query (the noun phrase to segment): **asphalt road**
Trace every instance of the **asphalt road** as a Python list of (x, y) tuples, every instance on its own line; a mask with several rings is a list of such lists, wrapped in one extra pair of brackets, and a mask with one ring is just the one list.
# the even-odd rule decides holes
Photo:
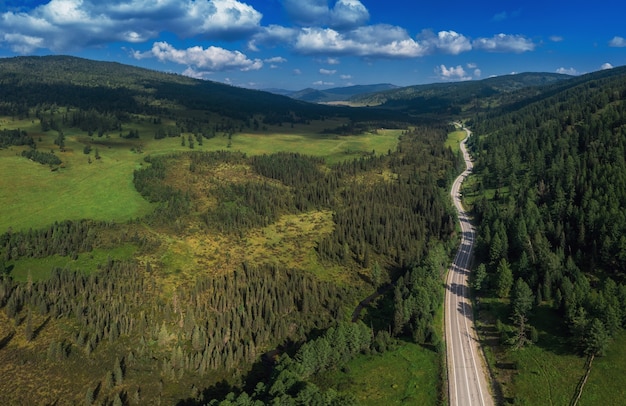
[[(462, 232), (462, 239), (459, 249), (448, 273), (446, 285), (445, 310), (445, 321), (447, 356), (449, 402), (450, 406), (471, 406), (475, 405), (488, 406), (494, 405), (494, 401), (490, 393), (484, 358), (475, 331), (472, 305), (469, 297), (470, 293), (469, 284), (469, 270), (475, 235), (475, 231), (469, 220), (468, 215), (461, 206), (460, 186), (464, 179), (471, 171), (473, 166), (465, 146), (466, 138), (461, 144), (461, 148), (466, 164), (466, 169), (455, 181), (451, 190), (451, 195), (458, 213)], [(469, 137), (471, 133), (468, 129), (464, 129)]]

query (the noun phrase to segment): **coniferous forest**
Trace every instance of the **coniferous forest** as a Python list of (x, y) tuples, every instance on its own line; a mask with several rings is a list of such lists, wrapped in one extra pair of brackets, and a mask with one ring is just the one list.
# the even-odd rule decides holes
[(590, 356), (604, 356), (614, 336), (626, 325), (626, 235), (626, 148), (626, 77), (623, 69), (610, 72), (600, 72), (554, 86), (544, 96), (471, 120), (471, 126), (475, 133), (470, 142), (476, 161), (478, 180), (466, 188), (464, 194), (475, 197), (473, 206), (478, 232), (476, 253), (480, 263), (473, 283), (480, 296), (510, 298), (510, 329), (502, 324), (498, 327), (502, 342), (514, 348), (522, 347), (539, 339), (535, 323), (542, 323), (534, 314), (554, 314), (555, 328), (562, 332), (563, 345), (573, 353)]
[[(165, 75), (162, 83), (146, 71), (130, 71), (144, 78), (159, 91), (146, 98), (132, 80), (107, 93), (98, 64), (87, 70), (84, 62), (53, 58), (40, 84), (32, 81), (30, 58), (24, 58), (24, 75), (7, 77), (3, 111), (30, 125), (31, 130), (0, 130), (1, 147), (62, 174), (72, 173), (73, 155), (83, 156), (92, 166), (111, 162), (110, 139), (118, 139), (139, 155), (147, 142), (157, 145), (175, 137), (186, 151), (144, 154), (131, 175), (132, 188), (152, 206), (148, 214), (126, 221), (60, 219), (47, 227), (5, 230), (0, 236), (0, 349), (4, 376), (14, 377), (1, 384), (6, 402), (74, 404), (216, 404), (231, 401), (241, 403), (355, 404), (355, 395), (315, 384), (315, 375), (342, 368), (358, 354), (381, 353), (405, 340), (427, 346), (442, 355), (441, 333), (433, 325), (443, 296), (442, 278), (456, 240), (455, 216), (446, 191), (461, 164), (457, 155), (444, 146), (448, 131), (447, 123), (422, 125), (396, 121), (399, 113), (370, 113), (367, 121), (358, 121), (357, 110), (334, 131), (330, 124), (320, 132), (325, 137), (349, 137), (352, 129), (364, 137), (371, 127), (395, 127), (399, 136), (392, 150), (362, 152), (356, 157), (327, 162), (324, 158), (293, 151), (249, 155), (234, 149), (203, 151), (203, 143), (217, 137), (232, 140), (241, 130), (257, 131), (262, 142), (262, 126), (307, 125), (304, 121), (344, 114), (344, 110), (306, 104), (277, 97), (273, 112), (234, 107), (225, 101), (217, 111), (210, 100), (180, 90), (187, 79)], [(354, 309), (375, 291), (384, 309), (380, 314)], [(30, 272), (16, 279), (16, 268), (47, 261), (56, 263), (44, 274)], [(57, 67), (69, 64), (77, 63), (74, 85), (67, 85)], [(232, 94), (253, 98), (263, 95), (234, 89)], [(31, 91), (29, 98), (15, 99), (18, 91)], [(65, 93), (50, 89), (69, 86)], [(121, 248), (131, 253), (115, 257)]]
[[(482, 302), (478, 314), (502, 312), (496, 324), (499, 348), (520, 350), (546, 339), (537, 314), (551, 314), (565, 333), (561, 338), (577, 357), (603, 355), (626, 323), (626, 74), (623, 67), (569, 79), (559, 75), (513, 76), (464, 85), (440, 86), (439, 103), (412, 89), (401, 93), (401, 103), (389, 94), (380, 108), (342, 108), (309, 104), (279, 96), (118, 65), (51, 56), (42, 74), (39, 58), (16, 58), (0, 62), (0, 160), (27, 186), (45, 195), (52, 185), (64, 191), (66, 178), (91, 185), (84, 194), (120, 206), (123, 213), (141, 205), (136, 216), (71, 217), (62, 207), (47, 226), (16, 226), (0, 231), (0, 376), (0, 399), (7, 404), (167, 405), (358, 404), (356, 393), (329, 384), (324, 375), (348, 371), (350, 363), (360, 357), (387, 353), (410, 341), (436, 355), (437, 401), (445, 404), (445, 352), (441, 323), (445, 273), (459, 241), (457, 219), (448, 193), (451, 182), (464, 167), (460, 154), (449, 145), (452, 121), (461, 120), (474, 132), (468, 143), (475, 161), (474, 173), (462, 191), (477, 228), (476, 259), (471, 285)], [(257, 149), (279, 141), (278, 135), (302, 135), (321, 143), (351, 144), (340, 156), (308, 145), (307, 150)], [(35, 193), (21, 215), (27, 225), (62, 195), (40, 200)], [(372, 149), (382, 138), (394, 133), (393, 148)], [(125, 175), (105, 183), (118, 170)], [(99, 181), (111, 190), (99, 194)]]

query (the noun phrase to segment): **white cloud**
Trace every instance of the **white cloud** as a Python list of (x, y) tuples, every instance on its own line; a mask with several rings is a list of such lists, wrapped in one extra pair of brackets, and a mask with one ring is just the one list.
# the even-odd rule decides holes
[(374, 25), (361, 27), (344, 33), (339, 32), (330, 28), (303, 28), (297, 37), (294, 46), (297, 51), (306, 54), (319, 54), (352, 55), (366, 57), (378, 57), (405, 58), (423, 56), (427, 49), (411, 38), (405, 30), (399, 27), (384, 25)]
[(352, 79), (352, 76), (347, 74), (343, 74), (345, 75), (340, 75), (340, 78), (343, 80), (348, 80)]
[(261, 14), (251, 6), (236, 0), (205, 0), (201, 1), (185, 0), (133, 0), (129, 1), (119, 0), (104, 1), (96, 0), (51, 0), (26, 12), (9, 11), (0, 15), (0, 44), (4, 42), (16, 52), (27, 53), (39, 49), (49, 49), (56, 52), (62, 52), (89, 46), (97, 46), (112, 42), (120, 41), (136, 43), (144, 42), (157, 37), (160, 32), (169, 31), (181, 37), (199, 36), (218, 39), (232, 39), (244, 37), (260, 29)]
[(296, 69), (293, 70), (293, 74), (297, 76), (301, 75), (302, 73), (302, 71), (301, 70), (296, 68)]
[(529, 39), (520, 35), (512, 35), (500, 33), (490, 38), (479, 38), (473, 41), (472, 45), (475, 49), (484, 50), (490, 52), (511, 52), (520, 53), (534, 50), (535, 44)]
[(557, 42), (561, 42), (565, 39), (561, 36), (554, 35), (549, 37), (550, 41)]
[(477, 68), (477, 64), (475, 63), (471, 63), (471, 62), (466, 64), (467, 68), (472, 69), (473, 69)]
[(327, 64), (332, 65), (336, 65), (340, 64), (340, 60), (337, 58), (328, 58), (326, 61)]
[(456, 55), (462, 52), (468, 51), (472, 49), (471, 41), (465, 36), (454, 31), (439, 31), (436, 36), (432, 31), (425, 30), (417, 37), (421, 45), (429, 49), (428, 53), (439, 51), (450, 54)]
[[(262, 61), (258, 59), (252, 60), (248, 58), (242, 53), (238, 51), (231, 51), (221, 48), (212, 46), (205, 49), (199, 46), (183, 49), (177, 49), (166, 42), (155, 42), (151, 50), (144, 53), (139, 53), (135, 52), (134, 57), (138, 59), (153, 57), (163, 62), (173, 62), (179, 64), (187, 65), (192, 68), (187, 72), (199, 72), (204, 75), (208, 72), (235, 70), (247, 71), (260, 69), (263, 65)], [(204, 71), (195, 70), (200, 69)]]
[(556, 70), (556, 73), (570, 75), (577, 75), (579, 74), (576, 69), (572, 67), (568, 68), (561, 67)]
[(369, 13), (366, 7), (362, 4), (360, 0), (337, 0), (333, 8), (329, 7), (328, 0), (281, 0), (288, 14), (295, 22), (304, 26), (316, 26), (325, 25), (337, 29), (346, 29), (360, 26), (366, 23), (369, 19)]
[(248, 48), (253, 51), (258, 51), (258, 45), (263, 45), (272, 47), (281, 44), (290, 42), (297, 35), (298, 31), (294, 29), (277, 25), (271, 25), (266, 27), (262, 27), (258, 32), (254, 34), (248, 43)]
[(471, 80), (472, 78), (465, 72), (464, 68), (460, 65), (453, 67), (448, 68), (443, 64), (436, 67), (435, 71), (440, 79), (444, 80), (463, 81)]
[(319, 73), (325, 75), (334, 75), (337, 71), (338, 70), (333, 70), (323, 69), (323, 68), (319, 70)]
[(332, 86), (336, 84), (333, 82), (315, 81), (317, 82), (313, 82), (313, 85), (320, 86)]
[(286, 63), (287, 61), (287, 59), (282, 57), (271, 57), (273, 58), (268, 58), (264, 60), (264, 62), (269, 63), (277, 64), (278, 63)]
[(479, 78), (481, 77), (482, 73), (481, 69), (475, 69), (474, 72), (474, 77)]
[(365, 23), (369, 20), (369, 12), (359, 0), (338, 0), (334, 8), (330, 10), (330, 24), (332, 27), (339, 28), (346, 27), (346, 28), (359, 26)]
[(609, 42), (609, 46), (614, 47), (626, 47), (626, 39), (622, 37), (618, 36), (614, 36)]
[(601, 70), (605, 70), (612, 69), (613, 67), (613, 65), (609, 63), (605, 63), (603, 64), (602, 64), (600, 68)]

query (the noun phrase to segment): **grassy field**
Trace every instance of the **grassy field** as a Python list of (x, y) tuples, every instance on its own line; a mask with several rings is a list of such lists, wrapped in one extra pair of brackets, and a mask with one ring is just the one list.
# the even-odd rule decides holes
[(574, 353), (559, 316), (553, 309), (546, 305), (542, 305), (534, 310), (530, 322), (538, 331), (539, 339), (537, 343), (528, 345), (520, 350), (501, 344), (495, 328), (495, 322), (498, 318), (503, 323), (509, 323), (509, 305), (503, 301), (498, 299), (481, 298), (482, 308), (479, 316), (483, 340), (488, 344), (487, 357), (506, 403), (520, 405), (567, 405), (573, 396), (578, 382), (584, 372), (585, 358)]
[(89, 274), (97, 269), (97, 265), (105, 263), (108, 258), (116, 260), (131, 259), (136, 250), (135, 246), (131, 244), (125, 244), (114, 248), (108, 249), (93, 249), (91, 252), (79, 254), (77, 259), (75, 260), (57, 255), (53, 255), (45, 258), (23, 258), (16, 261), (11, 261), (7, 264), (11, 269), (11, 275), (15, 280), (24, 282), (28, 280), (29, 274), (32, 281), (44, 280), (48, 278), (53, 268), (64, 268), (74, 270), (80, 270), (85, 273)]
[(332, 387), (343, 392), (355, 394), (359, 404), (368, 405), (433, 405), (437, 404), (439, 383), (438, 355), (434, 352), (412, 343), (402, 343), (398, 348), (378, 355), (362, 355), (350, 362), (344, 370), (325, 373), (321, 386)]
[[(90, 137), (75, 129), (66, 129), (66, 152), (61, 152), (53, 142), (57, 131), (40, 132), (39, 125), (29, 120), (15, 121), (8, 118), (0, 118), (0, 128), (21, 128), (34, 136), (40, 151), (54, 151), (64, 163), (61, 169), (53, 171), (47, 166), (30, 161), (20, 156), (23, 147), (13, 147), (0, 151), (0, 205), (3, 209), (3, 214), (0, 218), (0, 233), (12, 226), (15, 231), (42, 227), (55, 221), (84, 219), (125, 221), (148, 214), (154, 207), (138, 194), (132, 182), (132, 174), (135, 169), (140, 168), (146, 155), (190, 150), (188, 146), (183, 146), (179, 137), (153, 140), (154, 127), (147, 124), (136, 125), (142, 138), (138, 140), (127, 140), (116, 135), (108, 137)], [(293, 151), (324, 157), (330, 164), (374, 152), (382, 154), (395, 149), (401, 130), (380, 130), (378, 134), (369, 134), (352, 136), (319, 135), (321, 129), (338, 127), (342, 121), (314, 122), (309, 126), (299, 125), (294, 128), (278, 127), (269, 128), (267, 133), (240, 133), (233, 135), (231, 140), (223, 134), (204, 141), (202, 146), (195, 144), (195, 150), (227, 150), (240, 151), (250, 154), (261, 154), (282, 151)], [(84, 145), (90, 145), (93, 149), (89, 156), (83, 153)], [(102, 159), (95, 160), (95, 148)]]
[(457, 153), (461, 150), (459, 145), (462, 140), (466, 137), (466, 132), (462, 130), (457, 130), (459, 131), (454, 131), (448, 134), (448, 137), (444, 145), (445, 145), (446, 148), (451, 148), (453, 152)]
[(608, 348), (605, 357), (596, 357), (593, 363), (591, 372), (579, 402), (579, 406), (607, 405), (614, 405), (623, 402), (626, 397), (626, 331), (620, 331), (612, 341)]

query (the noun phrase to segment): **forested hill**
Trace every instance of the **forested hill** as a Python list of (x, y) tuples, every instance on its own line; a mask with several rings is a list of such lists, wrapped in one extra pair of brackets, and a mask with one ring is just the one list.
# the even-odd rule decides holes
[(239, 88), (215, 82), (194, 79), (180, 75), (164, 73), (117, 63), (96, 61), (66, 56), (0, 58), (0, 89), (2, 96), (0, 103), (0, 114), (26, 116), (29, 108), (45, 105), (71, 106), (83, 109), (94, 109), (101, 112), (118, 112), (157, 115), (176, 115), (186, 111), (207, 111), (238, 120), (245, 120), (256, 114), (264, 116), (269, 122), (301, 122), (325, 116), (346, 115), (359, 115), (358, 111), (306, 103), (286, 97), (265, 92)]
[[(508, 296), (513, 280), (522, 279), (534, 294), (536, 302), (552, 301), (554, 308), (561, 313), (570, 330), (574, 345), (587, 354), (601, 353), (606, 343), (597, 332), (614, 334), (626, 321), (626, 226), (626, 66), (586, 75), (558, 84), (532, 102), (506, 112), (496, 112), (471, 123), (476, 136), (472, 138), (472, 150), (477, 159), (475, 169), (481, 180), (474, 190), (466, 190), (468, 196), (476, 192), (484, 197), (477, 200), (474, 207), (479, 227), (477, 253), (491, 276), (486, 284), (477, 288), (488, 290), (490, 285), (502, 298)], [(512, 278), (504, 277), (510, 270), (514, 273)]]
[(408, 110), (413, 114), (458, 114), (469, 110), (475, 112), (509, 104), (516, 101), (542, 93), (544, 86), (566, 80), (572, 77), (567, 75), (551, 73), (522, 73), (501, 76), (480, 80), (446, 83), (439, 83), (411, 86), (353, 97), (351, 101), (365, 105), (379, 105), (383, 107)]

